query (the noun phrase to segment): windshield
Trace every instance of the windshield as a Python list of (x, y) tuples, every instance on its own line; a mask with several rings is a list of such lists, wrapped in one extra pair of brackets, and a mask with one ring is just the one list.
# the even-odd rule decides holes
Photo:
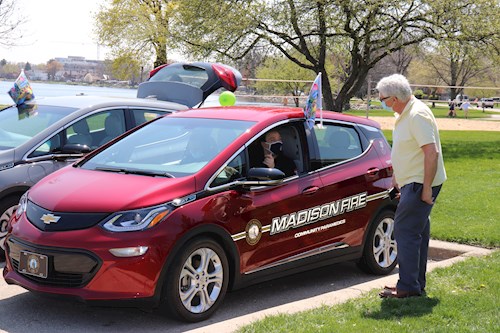
[(12, 106), (5, 109), (0, 112), (0, 150), (4, 150), (14, 148), (19, 146), (26, 142), (70, 113), (77, 109), (72, 108), (58, 107), (52, 106), (28, 105), (24, 104), (19, 106)]
[(211, 119), (176, 118), (164, 117), (138, 130), (94, 156), (82, 165), (83, 169), (125, 173), (130, 173), (153, 176), (176, 177), (191, 175), (197, 172), (209, 162), (239, 136), (252, 126), (253, 122), (229, 120)]

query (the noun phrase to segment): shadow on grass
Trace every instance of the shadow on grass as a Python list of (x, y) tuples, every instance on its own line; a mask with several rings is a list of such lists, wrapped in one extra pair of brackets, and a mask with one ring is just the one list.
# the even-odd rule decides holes
[(364, 317), (379, 320), (387, 320), (398, 319), (404, 317), (418, 317), (426, 315), (432, 312), (434, 307), (439, 304), (439, 299), (427, 297), (411, 297), (413, 298), (399, 299), (382, 299), (381, 306), (379, 311), (364, 314)]

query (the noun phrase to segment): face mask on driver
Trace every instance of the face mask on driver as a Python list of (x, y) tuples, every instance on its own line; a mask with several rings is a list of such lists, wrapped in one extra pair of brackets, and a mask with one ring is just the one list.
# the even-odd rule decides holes
[(276, 141), (272, 142), (267, 142), (267, 150), (271, 152), (275, 155), (278, 155), (282, 150), (282, 141)]

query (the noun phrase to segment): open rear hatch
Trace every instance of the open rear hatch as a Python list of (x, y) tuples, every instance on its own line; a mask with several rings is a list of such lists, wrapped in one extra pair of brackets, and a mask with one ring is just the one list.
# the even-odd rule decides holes
[(191, 108), (197, 105), (201, 105), (209, 95), (221, 88), (234, 92), (241, 83), (242, 77), (239, 71), (229, 66), (217, 63), (194, 62), (192, 63), (175, 63), (168, 65), (163, 65), (156, 68), (151, 71), (148, 81), (141, 83), (138, 88), (137, 98), (150, 98), (182, 104)]

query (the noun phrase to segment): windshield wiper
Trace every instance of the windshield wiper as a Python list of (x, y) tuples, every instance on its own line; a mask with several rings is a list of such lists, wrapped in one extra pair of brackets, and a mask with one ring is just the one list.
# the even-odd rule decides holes
[(155, 177), (159, 176), (160, 177), (175, 178), (174, 176), (169, 173), (165, 172), (151, 171), (146, 170), (128, 169), (121, 168), (103, 167), (98, 167), (94, 170), (102, 171), (120, 173), (127, 174), (131, 174), (149, 176)]

